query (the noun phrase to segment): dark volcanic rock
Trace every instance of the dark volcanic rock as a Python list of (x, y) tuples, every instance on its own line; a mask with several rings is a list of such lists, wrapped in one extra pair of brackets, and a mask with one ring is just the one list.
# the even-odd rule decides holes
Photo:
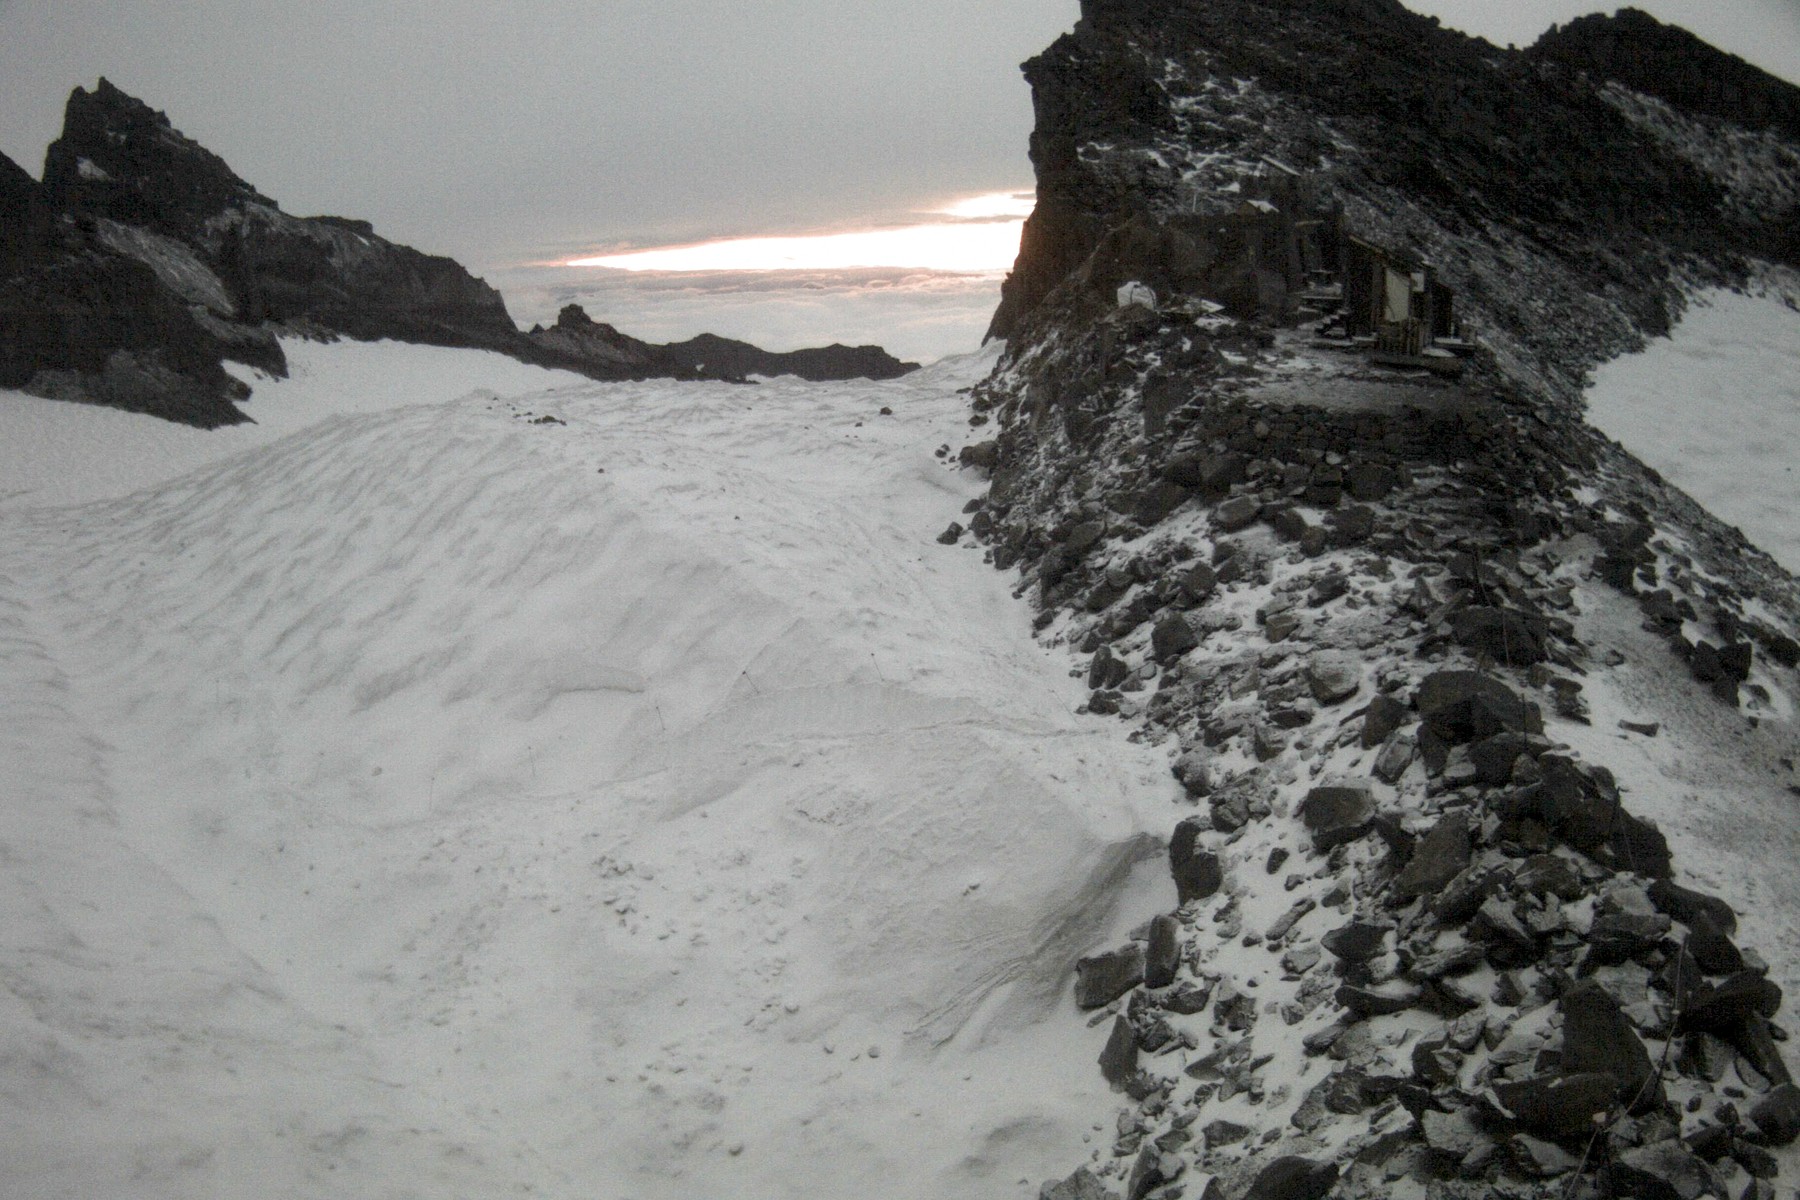
[(1800, 1137), (1800, 1088), (1790, 1083), (1785, 1083), (1773, 1089), (1752, 1108), (1750, 1116), (1759, 1138), (1766, 1145), (1787, 1146)]
[(1460, 644), (1499, 663), (1515, 666), (1524, 666), (1543, 661), (1547, 657), (1546, 646), (1547, 628), (1543, 620), (1512, 609), (1476, 607), (1459, 611), (1452, 620), (1453, 634)]
[(1163, 988), (1173, 983), (1180, 960), (1179, 923), (1174, 917), (1165, 914), (1154, 918), (1151, 923), (1145, 954), (1144, 983), (1149, 988)]
[(1311, 788), (1300, 807), (1300, 816), (1311, 834), (1316, 848), (1323, 851), (1360, 837), (1376, 813), (1370, 788), (1360, 785), (1333, 785)]
[(1561, 1005), (1564, 1016), (1562, 1069), (1575, 1074), (1605, 1072), (1617, 1079), (1617, 1099), (1640, 1112), (1662, 1104), (1662, 1091), (1648, 1051), (1611, 996), (1591, 980), (1578, 985), (1562, 996)]
[(1064, 1180), (1056, 1183), (1046, 1183), (1040, 1191), (1038, 1200), (1113, 1200), (1113, 1195), (1088, 1168), (1084, 1167), (1077, 1170)]
[(1334, 1163), (1316, 1161), (1296, 1156), (1284, 1156), (1273, 1161), (1260, 1172), (1242, 1200), (1321, 1200), (1330, 1193), (1337, 1180), (1340, 1168)]
[(1105, 953), (1077, 961), (1075, 997), (1077, 1005), (1084, 1009), (1103, 1007), (1144, 981), (1145, 954), (1143, 945), (1134, 943)]
[(1607, 1173), (1618, 1195), (1637, 1197), (1641, 1200), (1697, 1200), (1701, 1197), (1721, 1195), (1720, 1183), (1706, 1163), (1686, 1149), (1678, 1139), (1670, 1139), (1651, 1145), (1627, 1150), (1614, 1160)]
[(1434, 733), (1452, 745), (1490, 737), (1503, 732), (1541, 733), (1542, 723), (1533, 705), (1528, 705), (1503, 683), (1479, 672), (1462, 670), (1437, 672), (1423, 680), (1415, 693), (1414, 704), (1421, 717)]
[(1152, 630), (1152, 652), (1157, 661), (1166, 662), (1179, 657), (1198, 646), (1200, 641), (1191, 624), (1181, 615), (1172, 613), (1158, 621)]
[(1782, 996), (1780, 987), (1764, 976), (1745, 971), (1727, 978), (1717, 985), (1699, 990), (1690, 1000), (1678, 1023), (1680, 1031), (1696, 1030), (1729, 1034), (1749, 1018), (1755, 1016), (1771, 1017), (1778, 1011)]
[(1402, 898), (1437, 895), (1468, 867), (1472, 846), (1471, 830), (1468, 817), (1460, 811), (1446, 815), (1414, 847), (1410, 858), (1394, 884), (1395, 894)]
[(1209, 897), (1217, 892), (1223, 883), (1223, 870), (1217, 855), (1198, 846), (1198, 836), (1206, 827), (1206, 823), (1196, 818), (1189, 818), (1178, 824), (1171, 838), (1170, 849), (1171, 872), (1177, 888), (1178, 903), (1184, 905)]
[(1665, 878), (1656, 880), (1647, 888), (1649, 898), (1655, 906), (1675, 919), (1691, 925), (1698, 918), (1705, 917), (1721, 932), (1728, 935), (1736, 932), (1737, 916), (1730, 904), (1719, 898), (1685, 888)]
[(1347, 962), (1364, 962), (1380, 953), (1389, 928), (1384, 925), (1365, 922), (1353, 922), (1326, 933), (1321, 940), (1321, 945), (1334, 956)]
[(1528, 1132), (1554, 1140), (1586, 1139), (1594, 1133), (1594, 1118), (1612, 1107), (1617, 1089), (1617, 1078), (1604, 1072), (1572, 1075), (1540, 1076), (1521, 1081), (1500, 1083), (1494, 1088), (1500, 1100)]
[(1136, 1073), (1139, 1055), (1137, 1036), (1131, 1024), (1124, 1016), (1115, 1019), (1111, 1032), (1099, 1059), (1104, 1078), (1115, 1088), (1123, 1088)]
[(1406, 722), (1409, 712), (1403, 704), (1389, 696), (1381, 695), (1371, 701), (1365, 714), (1361, 735), (1361, 744), (1366, 748), (1373, 748), (1382, 744)]

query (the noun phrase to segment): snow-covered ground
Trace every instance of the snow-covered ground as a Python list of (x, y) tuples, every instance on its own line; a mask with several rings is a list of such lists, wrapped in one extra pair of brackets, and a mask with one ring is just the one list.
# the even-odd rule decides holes
[(1800, 572), (1800, 349), (1800, 313), (1778, 296), (1713, 290), (1696, 297), (1671, 337), (1653, 342), (1644, 352), (1612, 361), (1598, 369), (1588, 396), (1590, 421), (1722, 519), (1733, 524), (1790, 571)]
[(240, 406), (252, 422), (208, 432), (107, 408), (47, 400), (0, 389), (0, 511), (115, 497), (171, 479), (197, 467), (266, 444), (338, 414), (376, 412), (458, 398), (480, 388), (507, 395), (586, 381), (584, 376), (529, 366), (497, 353), (421, 346), (388, 341), (323, 343), (288, 339), (283, 342), (290, 377), (279, 382), (233, 363), (226, 368), (252, 385), (252, 397)]
[(942, 1197), (1031, 1195), (1116, 1108), (1093, 1062), (1108, 1029), (1087, 1027), (1069, 1000), (1067, 965), (1174, 902), (1147, 833), (1167, 833), (1174, 787), (1162, 754), (1127, 742), (1122, 724), (1072, 714), (1083, 694), (1066, 660), (1032, 641), (1024, 608), (978, 554), (932, 540), (978, 486), (932, 455), (967, 438), (964, 386), (988, 364), (965, 358), (888, 384), (594, 385), (456, 351), (291, 344), (296, 380), (258, 385), (255, 427), (204, 434), (121, 414), (2, 396), (0, 539), (0, 1191), (4, 1197)]

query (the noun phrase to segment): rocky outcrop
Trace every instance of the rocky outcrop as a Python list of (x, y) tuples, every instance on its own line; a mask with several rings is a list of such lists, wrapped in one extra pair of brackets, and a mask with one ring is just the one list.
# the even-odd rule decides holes
[(793, 375), (811, 381), (896, 378), (918, 368), (918, 364), (899, 361), (877, 346), (848, 347), (840, 345), (787, 352), (768, 352), (748, 343), (706, 334), (678, 343), (654, 344), (626, 335), (609, 324), (594, 322), (580, 305), (572, 304), (563, 307), (554, 326), (535, 326), (526, 334), (548, 365), (565, 365), (586, 373), (619, 378), (661, 377), (742, 381), (753, 375), (770, 376)]
[[(1618, 660), (1595, 644), (1593, 614), (1636, 603), (1641, 641), (1683, 704), (1705, 704), (1748, 740), (1800, 690), (1800, 592), (1791, 578), (1580, 421), (1580, 382), (1587, 368), (1664, 325), (1685, 284), (1753, 276), (1786, 159), (1743, 154), (1741, 128), (1708, 139), (1691, 112), (1654, 127), (1617, 83), (1450, 33), (1386, 0), (1086, 0), (1078, 28), (1025, 67), (1036, 97), (1040, 207), (995, 322), (1006, 352), (972, 399), (989, 494), (965, 519), (1089, 681), (1088, 711), (1125, 720), (1167, 747), (1186, 801), (1169, 837), (1176, 910), (1143, 916), (1142, 945), (1109, 949), (1105, 962), (1174, 957), (1176, 967), (1083, 990), (1096, 1028), (1113, 1019), (1106, 1063), (1130, 1104), (1081, 1179), (1114, 1195), (1505, 1196), (1763, 1194), (1794, 1111), (1776, 985), (1724, 902), (1686, 886), (1669, 842), (1586, 736), (1593, 682)], [(1345, 335), (1336, 322), (1355, 268), (1345, 257), (1278, 262), (1343, 237), (1380, 250), (1394, 275), (1453, 284), (1461, 373)]]
[(360, 219), (293, 216), (232, 172), (225, 162), (175, 129), (168, 118), (102, 79), (92, 91), (76, 88), (68, 102), (62, 134), (48, 149), (42, 183), (0, 158), (0, 385), (54, 398), (101, 403), (207, 427), (245, 420), (236, 403), (249, 393), (222, 365), (234, 360), (279, 377), (287, 368), (275, 334), (400, 341), (491, 350), (607, 380), (655, 377), (741, 379), (750, 374), (799, 374), (808, 379), (887, 378), (911, 369), (875, 347), (839, 347), (771, 355), (746, 344), (708, 337), (665, 348), (580, 320), (527, 334), (515, 327), (498, 292), (450, 259), (389, 242)]
[(1322, 183), (1361, 235), (1429, 257), (1462, 299), (1507, 277), (1506, 262), (1529, 246), (1533, 269), (1513, 287), (1466, 307), (1472, 325), (1514, 378), (1530, 374), (1571, 395), (1592, 363), (1666, 330), (1680, 298), (1679, 276), (1700, 268), (1722, 279), (1742, 271), (1742, 254), (1764, 255), (1793, 236), (1788, 215), (1800, 200), (1800, 180), (1791, 181), (1787, 203), (1749, 211), (1731, 204), (1732, 162), (1697, 163), (1607, 98), (1603, 79), (1583, 77), (1551, 57), (1506, 51), (1442, 27), (1390, 0), (1332, 4), (1314, 0), (1087, 0), (1078, 27), (1025, 65), (1037, 119), (1031, 145), (1040, 198), (989, 334), (1010, 339), (1059, 283), (1081, 267), (1108, 233), (1130, 219), (1154, 223), (1237, 210), (1246, 200), (1269, 197), (1298, 173)]

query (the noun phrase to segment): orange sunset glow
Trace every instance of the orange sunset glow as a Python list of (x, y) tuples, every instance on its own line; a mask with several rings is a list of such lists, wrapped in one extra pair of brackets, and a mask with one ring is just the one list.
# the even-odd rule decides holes
[(574, 259), (567, 265), (668, 272), (808, 270), (889, 267), (976, 274), (1003, 272), (1011, 268), (1018, 251), (1023, 219), (1032, 210), (1032, 193), (1002, 192), (963, 198), (927, 214), (938, 219), (905, 226), (817, 234), (735, 238)]

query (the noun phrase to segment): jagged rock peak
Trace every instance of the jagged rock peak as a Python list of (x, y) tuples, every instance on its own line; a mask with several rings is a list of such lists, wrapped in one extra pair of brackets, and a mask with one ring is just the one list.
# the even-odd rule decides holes
[(229, 207), (254, 203), (274, 209), (279, 206), (236, 175), (223, 160), (174, 128), (168, 118), (102, 77), (91, 92), (78, 87), (69, 96), (61, 136), (47, 148), (43, 185), (60, 208), (95, 214), (176, 237), (189, 236), (204, 222)]

